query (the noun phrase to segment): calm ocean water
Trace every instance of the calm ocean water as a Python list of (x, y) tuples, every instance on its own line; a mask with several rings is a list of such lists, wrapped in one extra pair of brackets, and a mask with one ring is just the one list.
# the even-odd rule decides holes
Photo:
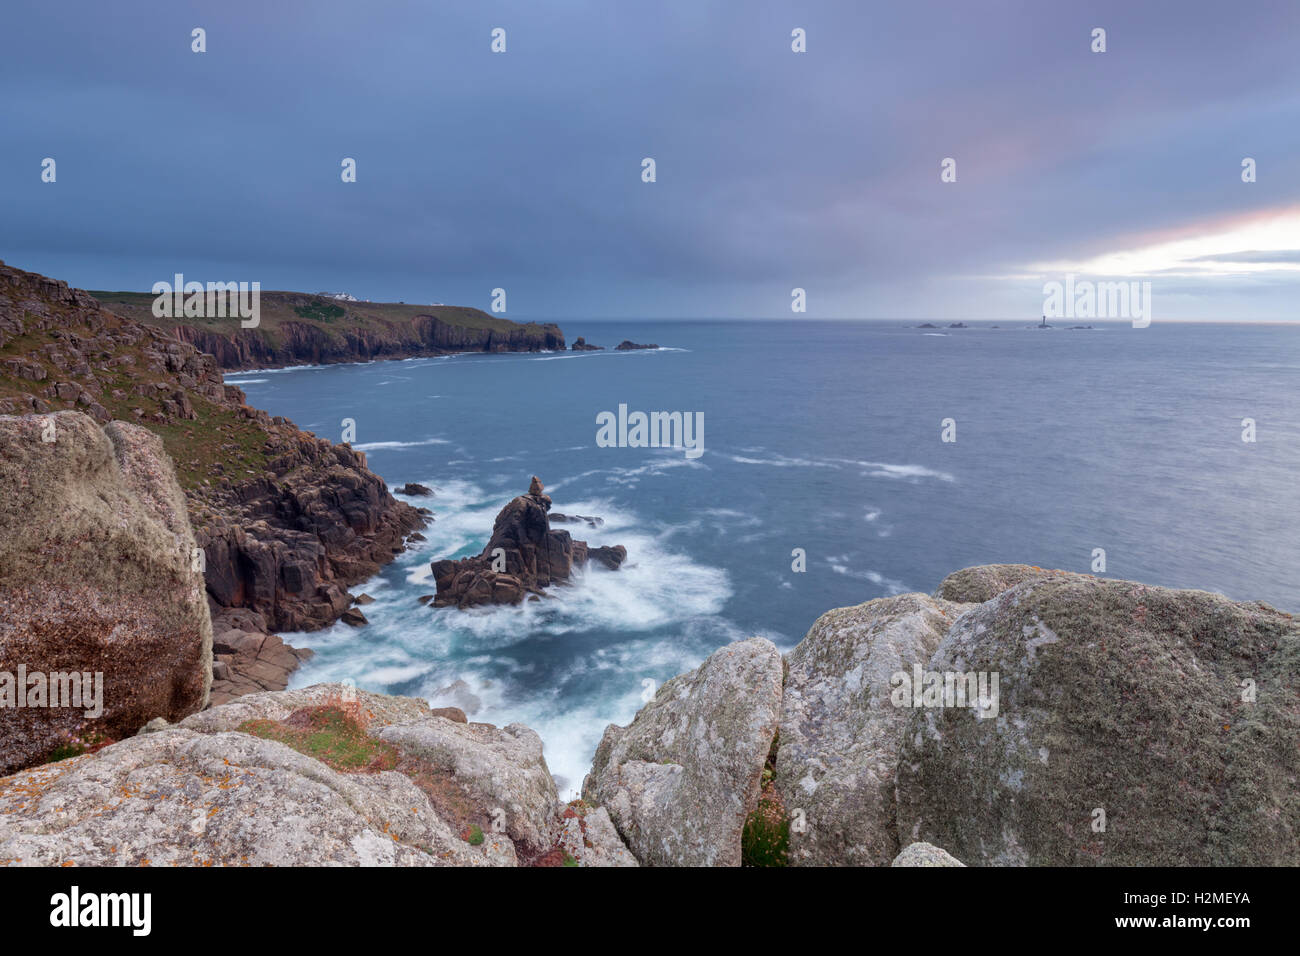
[[(526, 723), (540, 732), (562, 791), (578, 788), (605, 723), (630, 720), (646, 686), (690, 668), (724, 643), (759, 634), (788, 650), (824, 610), (908, 590), (930, 591), (952, 570), (978, 563), (1020, 562), (1089, 572), (1096, 547), (1105, 549), (1106, 575), (1177, 587), (1203, 588), (1300, 611), (1300, 495), (1300, 329), (1277, 325), (1111, 325), (1093, 331), (1029, 330), (1020, 323), (927, 332), (898, 323), (736, 322), (559, 322), (567, 336), (610, 346), (626, 337), (667, 347), (655, 352), (480, 355), (231, 374), (255, 405), (338, 442), (345, 417), (356, 420), (356, 445), (391, 486), (414, 480), (435, 488), (428, 539), (361, 587), (377, 599), (364, 609), (371, 626), (284, 636), (318, 655), (295, 676), (294, 686), (350, 678), (361, 688), (421, 696), (463, 678), (483, 703), (473, 720)], [(552, 601), (470, 612), (422, 607), (416, 598), (433, 591), (429, 561), (479, 552), (503, 503), (526, 490), (532, 474), (542, 477), (557, 511), (604, 517), (599, 530), (563, 525), (592, 544), (624, 544), (630, 556), (620, 572), (589, 571)], [(705, 453), (692, 461), (681, 450), (596, 447), (596, 415), (622, 404), (631, 410), (703, 412)], [(942, 420), (956, 420), (956, 442), (941, 441)], [(1244, 418), (1256, 421), (1257, 442), (1242, 442)], [(796, 548), (806, 552), (806, 572), (791, 570)]]

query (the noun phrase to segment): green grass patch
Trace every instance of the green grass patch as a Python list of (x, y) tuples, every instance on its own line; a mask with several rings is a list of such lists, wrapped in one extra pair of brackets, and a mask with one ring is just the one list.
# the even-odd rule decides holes
[(301, 318), (328, 323), (345, 315), (345, 310), (340, 306), (323, 302), (314, 302), (305, 306), (295, 307), (294, 312)]
[(789, 829), (789, 816), (774, 785), (775, 767), (779, 746), (779, 734), (774, 736), (762, 774), (760, 794), (756, 807), (747, 818), (742, 831), (742, 866), (763, 867), (784, 867), (788, 865)]
[(374, 771), (392, 769), (399, 763), (400, 756), (395, 748), (369, 736), (360, 720), (340, 707), (327, 705), (299, 709), (282, 721), (260, 719), (247, 721), (236, 728), (241, 732), (282, 743), (335, 769), (344, 772)]

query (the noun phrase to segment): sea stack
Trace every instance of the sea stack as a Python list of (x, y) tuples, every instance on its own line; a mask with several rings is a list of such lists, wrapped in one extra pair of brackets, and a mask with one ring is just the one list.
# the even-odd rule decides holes
[(462, 609), (483, 604), (519, 604), (529, 595), (542, 596), (544, 587), (568, 582), (574, 570), (594, 560), (610, 570), (617, 570), (626, 558), (626, 548), (619, 546), (590, 548), (586, 542), (573, 539), (567, 531), (551, 529), (548, 514), (552, 504), (539, 477), (532, 476), (527, 494), (514, 498), (498, 514), (489, 543), (479, 555), (458, 560), (446, 559), (432, 562), (431, 567), (437, 590), (433, 607), (455, 606)]

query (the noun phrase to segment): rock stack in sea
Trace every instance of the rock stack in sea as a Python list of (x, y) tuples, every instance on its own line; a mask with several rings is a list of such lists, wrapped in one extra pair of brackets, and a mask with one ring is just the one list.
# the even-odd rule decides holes
[(463, 608), (487, 604), (518, 604), (528, 596), (541, 597), (545, 587), (568, 582), (575, 568), (580, 568), (593, 561), (610, 570), (617, 570), (626, 558), (626, 549), (621, 546), (589, 547), (585, 541), (573, 539), (566, 530), (551, 530), (548, 516), (552, 503), (539, 478), (533, 476), (527, 493), (511, 500), (497, 516), (490, 541), (479, 555), (458, 560), (445, 559), (432, 562), (431, 567), (437, 590), (433, 605)]

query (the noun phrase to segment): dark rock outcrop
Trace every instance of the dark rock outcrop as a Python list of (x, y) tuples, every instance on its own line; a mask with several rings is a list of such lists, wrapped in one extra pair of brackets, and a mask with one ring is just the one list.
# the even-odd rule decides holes
[(584, 337), (579, 336), (571, 346), (571, 350), (576, 351), (593, 351), (604, 350), (604, 347), (590, 344), (586, 342)]
[(984, 603), (1011, 587), (1028, 580), (1050, 575), (1060, 576), (1071, 573), (1022, 564), (996, 564), (968, 567), (952, 573), (945, 577), (933, 595), (944, 600), (963, 603)]
[(278, 636), (269, 633), (265, 619), (259, 613), (243, 609), (221, 609), (213, 617), (213, 677), (210, 706), (216, 707), (245, 694), (285, 690), (289, 677), (302, 662), (313, 656), (313, 651), (291, 647)]
[(642, 344), (634, 343), (629, 340), (623, 340), (614, 349), (619, 351), (640, 350), (651, 350), (660, 348), (657, 344)]
[(372, 576), (402, 548), (405, 537), (425, 522), (413, 509), (391, 497), (383, 480), (366, 469), (365, 454), (299, 433), (283, 442), (284, 454), (276, 461), (283, 470), (218, 493), (221, 510), (212, 509), (196, 536), (206, 555), (208, 592), (221, 607), (248, 607), (264, 615), (273, 630), (313, 630), (332, 624), (352, 603), (347, 588)]
[(594, 560), (610, 570), (617, 570), (626, 558), (626, 549), (621, 546), (588, 547), (586, 542), (573, 539), (567, 531), (551, 530), (548, 517), (551, 501), (538, 477), (534, 476), (527, 494), (517, 497), (507, 504), (497, 516), (491, 539), (480, 555), (455, 561), (446, 559), (432, 562), (431, 566), (437, 589), (434, 607), (454, 605), (460, 608), (486, 604), (518, 604), (529, 595), (541, 595), (543, 588), (568, 581), (574, 569)]
[(417, 497), (425, 497), (432, 496), (433, 493), (431, 489), (421, 484), (412, 482), (408, 482), (399, 489), (400, 493), (408, 496)]

